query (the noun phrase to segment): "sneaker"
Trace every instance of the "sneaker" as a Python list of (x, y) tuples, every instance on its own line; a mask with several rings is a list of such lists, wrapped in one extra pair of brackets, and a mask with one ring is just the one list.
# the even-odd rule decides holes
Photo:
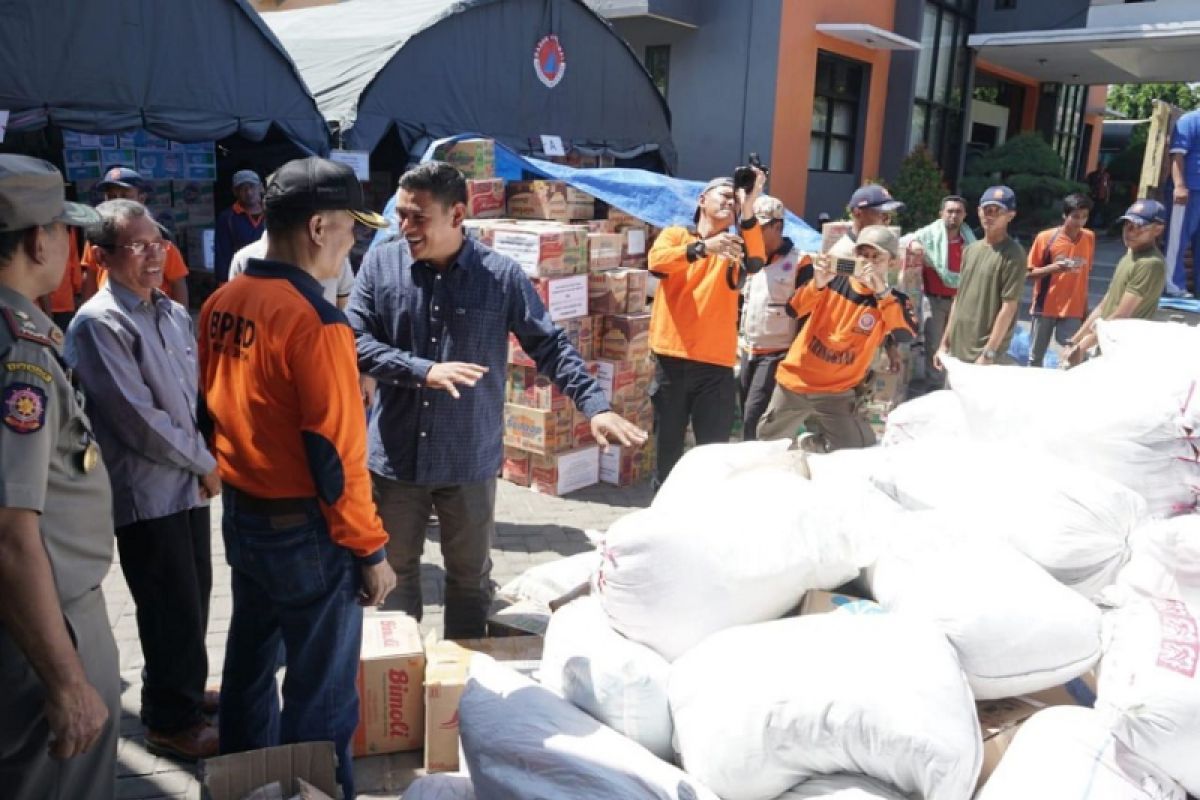
[(1190, 299), (1194, 296), (1189, 292), (1171, 283), (1168, 283), (1163, 292), (1165, 296), (1175, 299)]
[(219, 754), (219, 738), (217, 728), (209, 721), (203, 721), (181, 731), (170, 734), (148, 730), (146, 736), (146, 749), (156, 754), (190, 762), (214, 757)]
[(810, 431), (802, 434), (796, 439), (796, 449), (805, 452), (823, 454), (827, 452), (824, 441), (819, 435)]

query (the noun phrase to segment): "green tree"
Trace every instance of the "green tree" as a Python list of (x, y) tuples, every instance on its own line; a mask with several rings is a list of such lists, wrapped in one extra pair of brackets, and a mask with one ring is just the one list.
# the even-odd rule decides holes
[(1003, 183), (1013, 188), (1018, 200), (1018, 226), (1032, 229), (1056, 221), (1059, 217), (1059, 200), (1072, 192), (1086, 192), (1087, 188), (1084, 184), (1062, 178), (1063, 166), (1060, 157), (1038, 133), (1023, 133), (1009, 140), (1003, 145), (982, 155), (972, 163), (961, 183), (964, 195), (971, 198), (979, 197), (992, 183)]
[(903, 231), (908, 232), (926, 225), (937, 217), (940, 211), (940, 201), (948, 192), (944, 175), (927, 147), (919, 145), (902, 161), (896, 179), (889, 191), (905, 203), (905, 209), (898, 214), (898, 223)]
[(1117, 84), (1109, 87), (1107, 102), (1109, 107), (1130, 119), (1144, 119), (1149, 117), (1152, 111), (1152, 101), (1156, 99), (1163, 100), (1185, 111), (1193, 110), (1200, 106), (1200, 94), (1187, 83), (1149, 83), (1147, 84)]

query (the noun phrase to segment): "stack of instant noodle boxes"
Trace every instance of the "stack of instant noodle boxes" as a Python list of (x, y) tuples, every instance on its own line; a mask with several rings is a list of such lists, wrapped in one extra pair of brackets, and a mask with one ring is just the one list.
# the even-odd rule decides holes
[[(519, 262), (556, 324), (563, 329), (608, 398), (614, 412), (649, 432), (653, 422), (649, 391), (654, 366), (650, 356), (647, 255), (657, 229), (562, 182), (549, 180), (508, 181), (495, 177), (495, 151), (492, 139), (467, 139), (451, 143), (434, 154), (462, 170), (468, 181), (468, 235)], [(650, 474), (654, 463), (653, 438), (639, 449), (611, 445), (603, 454), (592, 436), (589, 421), (549, 379), (538, 374), (535, 362), (510, 335), (502, 478), (547, 494), (560, 495), (600, 482), (629, 486)], [(573, 166), (601, 166), (596, 159)]]

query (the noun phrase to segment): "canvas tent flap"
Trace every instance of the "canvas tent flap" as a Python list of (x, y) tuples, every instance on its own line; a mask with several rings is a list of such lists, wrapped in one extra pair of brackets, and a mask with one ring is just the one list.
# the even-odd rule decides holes
[[(394, 125), (406, 148), (423, 139), (476, 130), (525, 152), (544, 134), (557, 135), (569, 146), (626, 154), (657, 150), (669, 169), (676, 163), (667, 105), (634, 53), (611, 27), (580, 0), (349, 0), (330, 6), (264, 14), (264, 18), (293, 57), (327, 120), (339, 124), (342, 147), (371, 151)], [(556, 35), (565, 67), (561, 80), (551, 87), (538, 77), (534, 53), (543, 37)]]
[(273, 123), (302, 149), (317, 153), (328, 152), (328, 129), (289, 57), (245, 0), (6, 0), (0, 3), (0, 107), (12, 111), (12, 130), (34, 130), (49, 123), (84, 133), (111, 133), (141, 128), (176, 141), (214, 141), (236, 133), (254, 141), (262, 140)]

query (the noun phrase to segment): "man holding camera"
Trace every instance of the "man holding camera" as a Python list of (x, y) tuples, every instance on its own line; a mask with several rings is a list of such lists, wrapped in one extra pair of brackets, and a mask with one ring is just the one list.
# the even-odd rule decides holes
[(986, 190), (979, 203), (979, 212), (985, 238), (964, 249), (962, 273), (958, 293), (952, 306), (946, 330), (934, 361), (935, 368), (943, 369), (942, 354), (947, 353), (964, 362), (987, 365), (1006, 360), (1026, 273), (1024, 249), (1008, 235), (1008, 227), (1016, 215), (1016, 195), (1008, 186), (994, 186)]
[(755, 440), (758, 421), (766, 409), (776, 384), (776, 371), (797, 333), (800, 321), (788, 313), (788, 301), (801, 285), (806, 274), (811, 279), (811, 266), (800, 267), (801, 254), (790, 239), (783, 235), (785, 207), (778, 198), (762, 195), (753, 205), (769, 259), (765, 267), (747, 280), (741, 317), (739, 378), (743, 417), (743, 440)]
[(1052, 336), (1064, 347), (1079, 330), (1086, 313), (1089, 277), (1095, 250), (1095, 233), (1085, 228), (1094, 202), (1085, 194), (1073, 193), (1062, 200), (1062, 225), (1042, 232), (1036, 237), (1028, 256), (1028, 273), (1035, 283), (1031, 309), (1032, 323), (1029, 366), (1041, 367)]
[(776, 389), (759, 424), (759, 435), (763, 440), (792, 437), (802, 425), (808, 429), (801, 439), (801, 448), (814, 453), (869, 446), (875, 443), (875, 435), (860, 412), (859, 394), (854, 389), (862, 383), (884, 338), (894, 332), (914, 335), (917, 327), (905, 296), (887, 286), (888, 265), (899, 256), (899, 240), (888, 228), (878, 225), (865, 227), (858, 233), (853, 260), (841, 259), (826, 254), (818, 257), (788, 306), (789, 312), (797, 318), (809, 316), (778, 369)]
[[(733, 427), (735, 396), (733, 371), (738, 349), (738, 299), (746, 275), (761, 271), (767, 258), (762, 233), (753, 209), (765, 182), (765, 172), (754, 165), (738, 169), (739, 177), (752, 178), (736, 186), (732, 178), (714, 178), (702, 189), (695, 214), (695, 230), (675, 225), (661, 232), (649, 254), (649, 268), (660, 280), (651, 318), (650, 345), (657, 361), (651, 396), (654, 410), (657, 457), (655, 486), (660, 486), (683, 453), (685, 434), (690, 421), (697, 445), (728, 442)], [(737, 222), (737, 233), (729, 231)]]

